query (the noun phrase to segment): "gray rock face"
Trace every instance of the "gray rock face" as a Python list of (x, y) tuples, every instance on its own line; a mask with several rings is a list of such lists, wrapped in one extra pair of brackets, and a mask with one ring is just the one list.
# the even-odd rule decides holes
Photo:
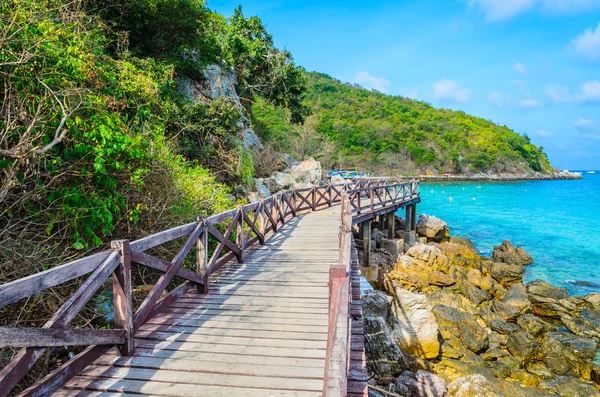
[(290, 174), (296, 181), (300, 183), (304, 183), (316, 185), (320, 185), (322, 181), (322, 170), (320, 162), (319, 162), (312, 158), (310, 158), (300, 162), (289, 166), (283, 171)]
[(373, 371), (376, 378), (393, 377), (408, 369), (409, 365), (407, 360), (404, 354), (394, 342), (393, 336), (384, 318), (373, 316), (364, 316), (365, 347), (370, 355), (370, 369)]
[(281, 172), (277, 172), (268, 178), (265, 178), (264, 181), (269, 191), (274, 193), (283, 190), (288, 189), (296, 183), (296, 181), (291, 175)]
[(515, 248), (510, 241), (506, 240), (499, 246), (495, 246), (491, 257), (497, 261), (511, 264), (526, 265), (533, 263), (533, 260), (530, 255), (526, 252), (519, 246)]
[(382, 292), (373, 290), (369, 290), (364, 293), (362, 297), (363, 309), (363, 316), (380, 317), (386, 319), (388, 318), (391, 303), (393, 298), (389, 296)]
[(336, 175), (335, 175), (330, 178), (330, 182), (333, 184), (345, 184), (345, 180), (342, 176)]
[(246, 148), (256, 147), (263, 150), (263, 146), (258, 137), (251, 128), (251, 123), (244, 114), (240, 99), (236, 91), (237, 82), (237, 78), (234, 71), (230, 69), (226, 69), (219, 65), (215, 64), (206, 67), (202, 72), (203, 79), (195, 80), (187, 78), (180, 78), (177, 83), (179, 91), (189, 100), (195, 103), (200, 102), (208, 103), (218, 98), (226, 98), (232, 101), (240, 113), (240, 118), (238, 122), (238, 126), (243, 143)]
[(503, 285), (507, 285), (512, 283), (521, 281), (524, 273), (525, 269), (523, 265), (515, 264), (511, 264), (499, 263), (497, 262), (492, 264), (490, 271), (491, 276), (497, 281)]
[(271, 192), (269, 190), (261, 181), (261, 180), (254, 178), (255, 187), (259, 195), (262, 199), (267, 198), (271, 196)]
[(445, 381), (430, 372), (419, 370), (415, 373), (404, 371), (394, 382), (394, 393), (396, 393), (406, 397), (443, 397), (446, 395), (447, 387)]
[(417, 233), (430, 239), (433, 241), (445, 241), (449, 239), (449, 231), (447, 223), (440, 219), (434, 216), (430, 216), (425, 214), (421, 214), (418, 221), (417, 226)]
[(517, 330), (509, 335), (507, 346), (508, 349), (512, 355), (526, 361), (532, 360), (538, 357), (540, 348), (541, 346), (539, 342), (529, 334), (521, 330)]

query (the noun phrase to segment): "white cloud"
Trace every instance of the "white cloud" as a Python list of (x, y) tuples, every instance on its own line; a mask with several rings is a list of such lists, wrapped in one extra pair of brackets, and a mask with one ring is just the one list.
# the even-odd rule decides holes
[(582, 57), (591, 61), (596, 61), (600, 60), (600, 22), (595, 30), (588, 28), (584, 32), (573, 39), (570, 45), (577, 54)]
[(600, 140), (600, 135), (596, 134), (587, 133), (589, 134), (585, 134), (584, 137), (591, 139), (598, 140)]
[(580, 93), (573, 95), (569, 93), (569, 88), (566, 86), (554, 84), (548, 84), (545, 89), (544, 94), (553, 101), (558, 103), (565, 102), (581, 102), (585, 103), (590, 102), (596, 102), (600, 101), (600, 81), (596, 80), (592, 80), (584, 83), (581, 87)]
[(493, 104), (495, 106), (499, 108), (503, 107), (503, 106), (512, 102), (512, 98), (509, 96), (499, 92), (492, 92), (488, 97), (489, 102)]
[(553, 136), (553, 134), (552, 133), (545, 130), (541, 130), (536, 133), (536, 134), (541, 137), (545, 138)]
[(441, 100), (457, 102), (464, 102), (470, 99), (472, 94), (470, 90), (462, 87), (456, 82), (451, 80), (443, 79), (434, 83), (434, 97)]
[(388, 93), (391, 85), (391, 81), (387, 80), (388, 79), (373, 76), (368, 72), (361, 71), (356, 74), (351, 82), (358, 84), (368, 89), (374, 89), (383, 93)]
[(591, 102), (600, 101), (600, 81), (595, 80), (593, 81), (589, 81), (583, 84), (582, 87), (581, 94), (578, 95), (578, 100), (584, 102)]
[(530, 98), (524, 98), (519, 100), (519, 106), (522, 108), (532, 108), (540, 106), (542, 104), (538, 101)]
[(537, 10), (547, 14), (562, 15), (572, 14), (586, 11), (600, 7), (598, 0), (467, 0), (467, 4), (471, 7), (475, 7), (481, 10), (485, 14), (487, 21), (497, 21), (506, 20), (533, 10)]
[(583, 118), (578, 118), (578, 119), (574, 121), (573, 125), (577, 128), (582, 130), (586, 130), (593, 129), (595, 125), (595, 121)]
[(527, 68), (523, 63), (519, 62), (518, 62), (513, 65), (513, 70), (519, 73), (524, 75), (528, 73), (528, 69)]

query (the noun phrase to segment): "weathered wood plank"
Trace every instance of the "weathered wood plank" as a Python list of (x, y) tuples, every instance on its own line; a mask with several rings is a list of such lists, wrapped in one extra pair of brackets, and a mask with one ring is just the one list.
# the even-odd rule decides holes
[(256, 366), (254, 374), (250, 375), (227, 374), (213, 373), (210, 367), (203, 370), (192, 367), (185, 370), (170, 371), (131, 367), (114, 367), (94, 365), (81, 372), (82, 376), (94, 378), (109, 378), (167, 382), (178, 384), (188, 384), (202, 386), (210, 385), (215, 386), (247, 388), (266, 389), (294, 390), (305, 391), (318, 391), (323, 383), (322, 379), (293, 378), (294, 373), (285, 372), (279, 367), (270, 367)]
[(69, 382), (67, 386), (70, 388), (85, 389), (104, 391), (146, 394), (150, 394), (171, 397), (230, 397), (234, 395), (237, 397), (262, 397), (266, 396), (289, 397), (321, 397), (320, 392), (289, 391), (272, 389), (230, 388), (215, 386), (209, 386), (199, 387), (195, 385), (179, 384), (163, 382), (130, 380), (110, 379), (96, 379), (85, 377), (77, 377)]
[(151, 312), (154, 306), (159, 299), (162, 293), (177, 271), (178, 270), (191, 249), (195, 244), (203, 228), (202, 223), (197, 222), (194, 229), (187, 239), (167, 270), (159, 279), (135, 313), (134, 324), (134, 329), (138, 329), (145, 321)]
[[(43, 328), (50, 328), (54, 327), (59, 328), (67, 326), (119, 264), (118, 259), (118, 252), (112, 250), (109, 255), (94, 271), (80, 287), (52, 317), (44, 324)], [(7, 364), (0, 372), (0, 397), (6, 397), (14, 387), (31, 368), (44, 352), (45, 348), (26, 348), (19, 351), (12, 361)]]
[[(143, 252), (135, 251), (131, 253), (131, 261), (161, 271), (166, 272), (171, 264), (170, 262), (164, 260), (148, 254)], [(204, 280), (203, 275), (191, 271), (183, 268), (180, 268), (176, 271), (175, 276), (180, 277), (184, 279), (192, 281), (199, 284), (203, 284)]]
[(0, 348), (37, 347), (68, 346), (106, 345), (121, 344), (125, 342), (125, 330), (119, 330), (74, 329), (60, 328), (42, 328), (0, 327)]
[(45, 271), (38, 273), (1, 285), (0, 286), (0, 307), (2, 307), (66, 282), (73, 279), (84, 275), (93, 271), (110, 255), (112, 251), (105, 251), (55, 267)]
[(149, 249), (180, 238), (188, 235), (193, 231), (196, 226), (196, 221), (188, 224), (172, 228), (162, 232), (133, 241), (130, 244), (131, 250), (141, 252)]

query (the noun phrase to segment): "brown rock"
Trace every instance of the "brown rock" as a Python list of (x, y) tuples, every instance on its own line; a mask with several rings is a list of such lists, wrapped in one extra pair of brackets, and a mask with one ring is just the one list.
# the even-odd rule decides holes
[(495, 246), (491, 257), (497, 261), (506, 263), (522, 265), (527, 265), (533, 263), (533, 260), (520, 246), (515, 249), (511, 242), (506, 240), (499, 246), (496, 247)]

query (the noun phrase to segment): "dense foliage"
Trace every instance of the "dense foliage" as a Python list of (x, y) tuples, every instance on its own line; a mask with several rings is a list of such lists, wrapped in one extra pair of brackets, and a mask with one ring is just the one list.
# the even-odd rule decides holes
[[(272, 39), (257, 17), (246, 18), (239, 8), (229, 20), (208, 9), (202, 0), (75, 0), (8, 0), (0, 3), (0, 158), (0, 246), (18, 250), (12, 243), (18, 239), (39, 244), (44, 240), (58, 258), (77, 254), (76, 250), (103, 245), (123, 231), (131, 238), (232, 206), (228, 185), (251, 183), (254, 172), (252, 157), (241, 143), (238, 119), (245, 110), (225, 99), (192, 103), (178, 92), (178, 79), (200, 79), (203, 68), (209, 64), (219, 64), (224, 69), (233, 69), (238, 75), (238, 87), (243, 106), (259, 100), (289, 109), (295, 120), (302, 120), (305, 113), (298, 96), (304, 89), (305, 73), (294, 64), (290, 54), (274, 47)], [(14, 252), (2, 251), (6, 258), (14, 257)], [(57, 260), (51, 255), (46, 255), (48, 261)]]
[[(308, 87), (304, 97), (304, 105), (314, 112), (312, 116), (314, 129), (324, 139), (330, 139), (337, 147), (321, 158), (330, 167), (348, 167), (384, 173), (424, 173), (428, 171), (463, 173), (488, 172), (548, 172), (552, 170), (543, 149), (533, 145), (527, 136), (517, 134), (508, 128), (461, 112), (435, 108), (426, 103), (397, 96), (391, 96), (343, 83), (323, 74), (310, 73)], [(262, 103), (255, 105), (254, 115), (258, 130), (265, 139), (280, 142), (287, 148), (292, 148), (292, 142), (281, 134), (294, 136), (294, 127), (288, 123), (289, 117), (285, 110)]]

